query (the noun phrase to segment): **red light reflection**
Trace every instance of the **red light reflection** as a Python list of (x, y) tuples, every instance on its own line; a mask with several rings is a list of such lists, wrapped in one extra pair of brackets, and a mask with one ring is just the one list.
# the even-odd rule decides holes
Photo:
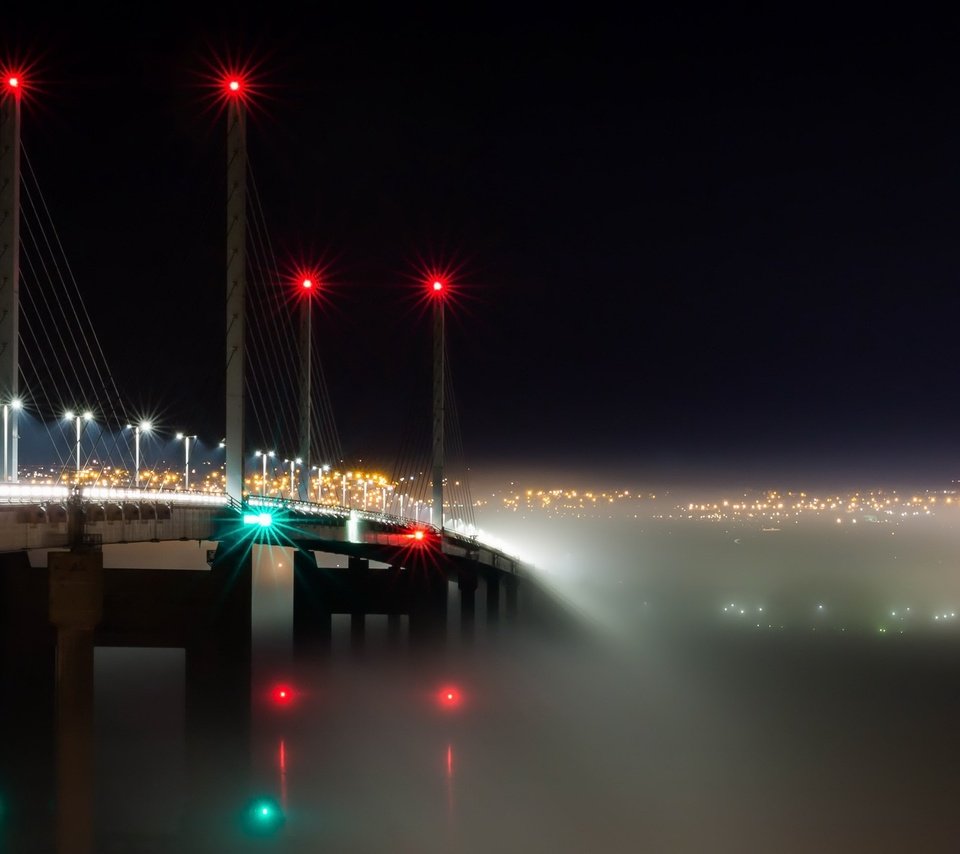
[(461, 707), (463, 700), (462, 693), (456, 686), (448, 685), (443, 687), (437, 692), (436, 697), (437, 702), (440, 708), (447, 710), (454, 710)]
[(287, 706), (293, 703), (295, 697), (295, 693), (292, 687), (286, 684), (274, 685), (270, 692), (270, 698), (273, 703), (278, 706)]

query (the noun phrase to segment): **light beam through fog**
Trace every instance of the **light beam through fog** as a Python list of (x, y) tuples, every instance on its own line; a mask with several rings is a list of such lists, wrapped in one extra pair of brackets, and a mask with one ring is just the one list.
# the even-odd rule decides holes
[[(456, 587), (450, 586), (447, 637), (414, 645), (405, 622), (359, 633), (355, 619), (337, 620), (328, 650), (303, 655), (291, 639), (290, 549), (258, 548), (253, 584), (264, 595), (253, 616), (248, 716), (236, 693), (219, 694), (199, 650), (103, 649), (96, 656), (95, 798), (94, 835), (98, 841), (151, 839), (163, 850), (242, 850), (251, 840), (286, 851), (347, 850), (618, 852), (948, 850), (959, 829), (952, 797), (952, 768), (960, 757), (952, 731), (956, 714), (960, 595), (956, 545), (960, 506), (952, 490), (730, 493), (691, 489), (541, 487), (515, 483), (487, 489), (482, 521), (539, 559), (535, 573), (578, 618), (573, 623), (535, 606), (545, 600), (522, 588), (517, 620), (488, 620), (486, 597), (478, 596), (473, 639), (461, 632)], [(4, 757), (6, 769), (33, 767), (50, 750), (47, 731), (38, 732), (6, 706), (22, 735)], [(2, 780), (8, 832), (30, 837), (21, 822), (29, 796), (8, 773)], [(170, 546), (189, 563), (198, 561), (196, 543)], [(129, 560), (130, 547), (119, 546), (108, 562)]]

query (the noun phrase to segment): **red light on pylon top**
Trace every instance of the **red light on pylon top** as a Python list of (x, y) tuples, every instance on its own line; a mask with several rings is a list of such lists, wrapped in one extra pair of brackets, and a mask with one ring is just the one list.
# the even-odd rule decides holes
[(305, 298), (311, 298), (315, 295), (319, 295), (322, 279), (321, 272), (321, 268), (314, 266), (302, 265), (294, 268), (291, 272), (289, 280), (290, 285)]
[(223, 78), (222, 83), (225, 94), (228, 98), (238, 98), (245, 99), (247, 94), (247, 87), (246, 82), (243, 76), (235, 74), (228, 74)]
[(444, 284), (439, 280), (434, 280), (432, 284), (432, 289), (437, 293), (441, 292), (444, 288)]
[(7, 95), (16, 97), (20, 97), (24, 90), (24, 76), (20, 70), (10, 69), (5, 69), (2, 74), (3, 86), (3, 92)]

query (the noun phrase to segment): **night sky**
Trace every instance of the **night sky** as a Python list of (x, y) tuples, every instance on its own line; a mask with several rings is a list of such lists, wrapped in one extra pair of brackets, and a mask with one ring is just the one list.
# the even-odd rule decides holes
[(791, 473), (883, 478), (913, 476), (947, 482), (960, 474), (956, 365), (959, 207), (956, 20), (885, 15), (761, 14), (752, 9), (624, 16), (590, 7), (573, 14), (555, 7), (543, 15), (507, 10), (354, 16), (325, 10), (264, 18), (267, 8), (215, 22), (194, 17), (20, 20), (6, 30), (5, 53), (30, 57), (43, 86), (25, 110), (24, 139), (118, 384), (136, 406), (161, 408), (171, 424), (191, 418), (214, 439), (222, 430), (222, 404), (216, 399), (203, 411), (205, 391), (223, 364), (224, 118), (211, 108), (203, 77), (217, 61), (236, 56), (255, 64), (263, 95), (249, 122), (250, 152), (280, 259), (327, 261), (329, 304), (318, 324), (338, 427), (346, 456), (389, 459), (413, 385), (429, 386), (428, 322), (411, 297), (419, 265), (454, 266), (460, 299), (449, 319), (449, 343), (467, 459), (474, 464), (659, 476), (682, 472), (760, 480)]

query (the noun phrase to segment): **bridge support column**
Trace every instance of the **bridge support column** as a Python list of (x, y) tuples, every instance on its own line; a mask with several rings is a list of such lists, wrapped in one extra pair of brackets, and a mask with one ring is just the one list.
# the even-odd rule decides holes
[(488, 624), (494, 624), (498, 622), (499, 618), (500, 586), (499, 574), (491, 573), (485, 578), (486, 596), (486, 619)]
[(350, 629), (351, 647), (355, 652), (360, 651), (364, 646), (366, 615), (368, 607), (370, 572), (368, 559), (349, 557), (348, 562), (348, 574), (352, 601)]
[(319, 652), (329, 651), (332, 632), (332, 620), (329, 602), (329, 581), (324, 571), (318, 568), (315, 553), (298, 550), (293, 554), (294, 584), (293, 617), (294, 655), (309, 658)]
[(48, 558), (50, 585), (50, 620), (57, 629), (56, 661), (57, 767), (57, 851), (66, 854), (88, 854), (93, 851), (93, 765), (94, 629), (101, 619), (103, 606), (103, 565), (101, 551), (50, 552)]
[(518, 595), (519, 579), (513, 575), (504, 575), (504, 581), (506, 604), (506, 615), (509, 622), (516, 619), (518, 607)]
[(365, 638), (365, 631), (366, 615), (361, 612), (351, 612), (350, 633), (351, 648), (356, 652), (361, 651), (363, 647)]
[(51, 735), (55, 730), (55, 687), (56, 633), (49, 620), (49, 585), (47, 571), (30, 567), (26, 552), (0, 554), (0, 720), (0, 731), (8, 735), (0, 752), (0, 780), (5, 781), (3, 795), (3, 816), (0, 820), (0, 851), (54, 851), (54, 824), (51, 801), (55, 783), (56, 753)]
[(475, 615), (475, 595), (478, 584), (476, 572), (461, 571), (458, 580), (458, 586), (460, 594), (460, 629), (461, 639), (467, 642), (471, 641), (474, 635)]
[(218, 850), (222, 844), (223, 828), (228, 827), (250, 793), (251, 675), (252, 633), (251, 629), (252, 555), (249, 548), (236, 544), (231, 548), (221, 541), (211, 568), (211, 594), (207, 621), (195, 630), (188, 639), (185, 657), (185, 718), (186, 778), (189, 786), (185, 819), (187, 838), (201, 850)]
[(411, 574), (409, 637), (411, 644), (438, 645), (445, 635), (447, 610), (447, 580), (445, 574), (428, 560), (408, 569)]

